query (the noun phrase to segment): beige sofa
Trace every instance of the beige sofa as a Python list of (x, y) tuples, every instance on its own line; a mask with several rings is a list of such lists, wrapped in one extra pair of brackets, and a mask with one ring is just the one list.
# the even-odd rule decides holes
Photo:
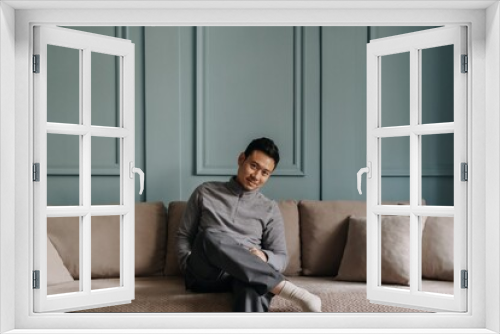
[[(366, 206), (364, 202), (350, 201), (298, 201), (289, 200), (278, 202), (284, 218), (289, 261), (285, 274), (289, 280), (321, 296), (323, 312), (421, 312), (416, 310), (373, 304), (366, 299), (366, 224), (365, 220)], [(179, 269), (175, 249), (175, 233), (186, 204), (185, 202), (171, 202), (166, 213), (162, 202), (154, 203), (136, 203), (136, 261), (135, 299), (130, 304), (92, 309), (82, 312), (229, 312), (231, 308), (231, 295), (227, 293), (195, 293), (185, 290), (184, 282)], [(78, 236), (79, 230), (77, 218), (48, 218), (48, 294), (74, 291), (78, 290)], [(453, 245), (448, 243), (453, 229), (452, 219), (430, 217), (424, 220), (422, 266), (423, 279), (422, 287), (424, 291), (453, 294), (453, 265), (452, 261)], [(119, 217), (92, 217), (92, 289), (119, 286)], [(409, 219), (404, 217), (385, 217), (382, 224), (382, 283), (408, 290), (409, 274)], [(299, 308), (279, 297), (274, 297), (269, 310), (276, 312), (297, 312)]]

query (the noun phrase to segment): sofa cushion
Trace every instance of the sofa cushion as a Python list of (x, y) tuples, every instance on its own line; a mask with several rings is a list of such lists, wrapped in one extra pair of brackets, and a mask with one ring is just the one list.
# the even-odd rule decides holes
[(47, 286), (55, 285), (66, 282), (75, 281), (71, 275), (63, 263), (63, 261), (52, 243), (47, 236)]
[(362, 216), (366, 216), (366, 203), (361, 201), (326, 201), (304, 200), (299, 202), (300, 226), (301, 235), (302, 271), (303, 275), (322, 276), (333, 276), (337, 275), (344, 249), (347, 237), (348, 225), (348, 220), (350, 215)]
[(366, 218), (359, 218), (351, 217), (349, 220), (347, 240), (338, 273), (335, 279), (341, 281), (366, 282), (366, 262), (367, 250), (366, 243), (367, 239), (366, 222)]
[[(161, 275), (163, 269), (165, 253), (165, 238), (166, 222), (163, 202), (154, 203), (136, 203), (135, 210), (135, 276)], [(120, 269), (120, 224), (118, 216), (92, 216), (91, 234), (92, 252), (91, 264), (92, 278), (104, 278), (119, 277)], [(47, 231), (50, 238), (66, 266), (74, 279), (79, 279), (79, 217), (56, 217), (47, 219)]]
[(167, 250), (165, 260), (166, 261), (165, 266), (164, 275), (169, 276), (174, 276), (181, 275), (181, 271), (179, 266), (176, 246), (177, 242), (176, 234), (180, 224), (181, 219), (186, 207), (187, 202), (183, 201), (174, 201), (169, 203), (167, 214)]
[(453, 217), (428, 217), (423, 233), (422, 240), (422, 273), (423, 277), (432, 279), (454, 281), (453, 273), (454, 275), (453, 248), (454, 221)]
[(293, 200), (278, 201), (278, 205), (284, 221), (287, 252), (288, 258), (288, 263), (286, 268), (284, 274), (288, 276), (295, 276), (300, 275), (301, 271), (300, 234), (299, 216), (297, 202)]
[[(383, 216), (381, 229), (382, 251), (382, 283), (387, 284), (394, 284), (409, 285), (410, 257), (410, 218), (406, 216)], [(349, 223), (348, 237), (338, 275), (335, 280), (366, 282), (366, 256), (367, 252), (366, 243), (366, 217), (361, 218), (351, 217)]]
[(144, 203), (137, 203), (135, 207), (136, 226), (135, 227), (135, 253), (136, 259), (135, 264), (136, 276), (161, 275), (163, 271), (165, 254), (166, 254), (166, 245), (167, 221), (164, 202), (146, 202)]
[[(301, 271), (300, 252), (299, 217), (298, 213), (297, 202), (292, 200), (287, 200), (278, 202), (279, 208), (284, 220), (285, 228), (285, 234), (287, 250), (289, 262), (283, 274), (291, 276), (299, 275)], [(168, 211), (167, 251), (165, 269), (165, 276), (175, 276), (181, 274), (178, 262), (176, 247), (176, 234), (187, 203), (183, 201), (174, 201), (169, 204)]]

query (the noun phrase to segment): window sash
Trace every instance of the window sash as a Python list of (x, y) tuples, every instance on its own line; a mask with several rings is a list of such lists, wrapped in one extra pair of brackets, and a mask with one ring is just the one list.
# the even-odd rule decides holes
[[(467, 310), (467, 290), (460, 287), (460, 271), (467, 268), (467, 251), (458, 245), (467, 245), (467, 184), (460, 181), (460, 164), (467, 161), (466, 113), (467, 103), (467, 76), (460, 73), (460, 55), (466, 54), (465, 27), (454, 26), (434, 29), (379, 39), (369, 43), (367, 49), (367, 157), (372, 166), (372, 178), (367, 180), (367, 296), (371, 301), (432, 310), (443, 310), (463, 312)], [(454, 293), (452, 297), (418, 291), (421, 279), (421, 248), (418, 216), (427, 215), (454, 216)], [(438, 47), (444, 45), (454, 45), (454, 122), (420, 125), (421, 91), (420, 87), (421, 73), (420, 59), (422, 49)], [(420, 205), (422, 184), (421, 157), (421, 135), (437, 134), (454, 132), (454, 207), (426, 207)], [(381, 275), (381, 248), (380, 213), (408, 215), (410, 219), (410, 287), (408, 291), (379, 286)], [(396, 54), (410, 52), (410, 122), (409, 126), (381, 127), (381, 56)], [(396, 137), (410, 137), (410, 205), (401, 208), (381, 205), (381, 138)]]
[[(134, 162), (134, 123), (134, 46), (130, 41), (56, 27), (40, 26), (35, 28), (34, 45), (34, 53), (40, 54), (40, 73), (34, 74), (34, 107), (35, 111), (34, 134), (34, 160), (40, 163), (40, 181), (34, 185), (34, 270), (40, 270), (40, 289), (33, 290), (35, 312), (69, 311), (120, 303), (129, 302), (134, 296), (134, 231), (135, 209), (134, 180), (129, 177), (130, 162)], [(79, 292), (48, 296), (47, 277), (47, 217), (75, 217), (79, 217), (79, 257), (80, 287)], [(79, 79), (79, 114), (80, 124), (70, 124), (47, 122), (47, 45), (54, 45), (79, 50)], [(47, 133), (79, 136), (79, 206), (47, 207)], [(107, 289), (91, 290), (91, 218), (98, 215), (120, 215), (120, 287)], [(91, 52), (96, 52), (113, 55), (120, 57), (120, 127), (93, 126), (91, 122)], [(107, 137), (120, 139), (120, 205), (95, 206), (91, 204), (91, 180), (92, 176), (91, 153), (91, 141), (92, 137)]]

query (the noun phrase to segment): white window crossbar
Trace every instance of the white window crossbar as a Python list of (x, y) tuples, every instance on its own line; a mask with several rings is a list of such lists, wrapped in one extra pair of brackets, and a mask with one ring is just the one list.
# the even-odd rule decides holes
[(446, 123), (424, 124), (422, 125), (386, 127), (373, 129), (371, 132), (374, 137), (382, 138), (408, 136), (412, 134), (421, 135), (430, 135), (443, 134), (454, 133), (454, 122), (450, 122)]

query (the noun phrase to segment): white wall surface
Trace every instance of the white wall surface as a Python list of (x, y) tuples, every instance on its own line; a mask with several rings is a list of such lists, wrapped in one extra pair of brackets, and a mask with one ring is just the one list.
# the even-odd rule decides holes
[(485, 205), (487, 218), (491, 223), (486, 225), (486, 254), (496, 254), (496, 260), (495, 265), (486, 266), (486, 303), (490, 306), (486, 308), (486, 328), (500, 333), (500, 323), (499, 319), (500, 307), (498, 300), (500, 300), (500, 249), (498, 241), (500, 230), (498, 222), (500, 221), (500, 177), (499, 172), (500, 154), (499, 150), (500, 144), (499, 124), (500, 120), (499, 114), (500, 102), (500, 97), (499, 93), (500, 85), (500, 66), (499, 62), (500, 50), (500, 5), (497, 3), (488, 8), (486, 22), (486, 66), (487, 70), (486, 85), (486, 118), (488, 121), (486, 125), (486, 173), (488, 180), (485, 187), (486, 195), (486, 201)]
[(14, 201), (15, 185), (15, 152), (14, 141), (15, 133), (14, 82), (13, 82), (15, 66), (15, 37), (14, 33), (15, 25), (15, 14), (13, 9), (4, 3), (0, 3), (0, 129), (0, 256), (0, 311), (0, 333), (14, 328), (14, 303), (15, 299), (14, 288), (15, 284), (14, 277), (14, 245), (15, 209)]

